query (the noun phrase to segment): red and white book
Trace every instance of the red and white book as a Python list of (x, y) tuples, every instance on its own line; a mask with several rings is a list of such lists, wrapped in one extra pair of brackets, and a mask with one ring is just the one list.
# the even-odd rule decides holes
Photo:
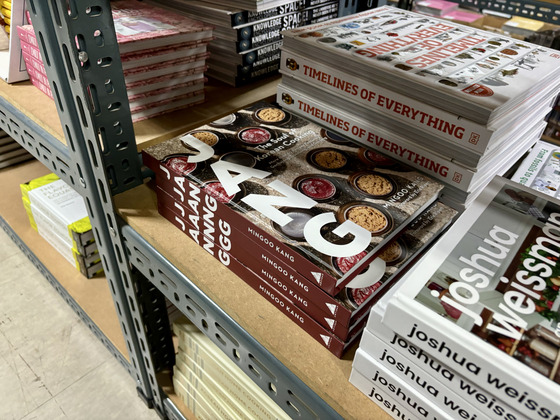
[(334, 106), (330, 103), (317, 100), (293, 89), (288, 88), (280, 82), (277, 93), (277, 101), (287, 110), (302, 117), (306, 118), (356, 142), (420, 170), (429, 175), (459, 190), (469, 193), (488, 183), (495, 174), (502, 174), (524, 154), (540, 137), (546, 125), (544, 121), (536, 122), (523, 128), (517, 141), (504, 152), (498, 150), (497, 159), (485, 162), (485, 164), (474, 170), (456, 161), (451, 151), (448, 156), (422, 146), (399, 133), (382, 128), (370, 119), (365, 119), (355, 114)]
[[(536, 107), (550, 107), (556, 94), (552, 92), (548, 95), (539, 92), (526, 100), (519, 107), (519, 111), (522, 115), (514, 119), (505, 116), (487, 125), (474, 122), (454, 113), (448, 108), (433, 106), (404, 94), (400, 94), (389, 88), (385, 88), (363, 78), (349, 75), (333, 62), (325, 63), (315, 61), (282, 47), (280, 72), (284, 75), (283, 84), (290, 84), (292, 78), (305, 83), (312, 87), (319, 88), (325, 100), (335, 95), (361, 107), (364, 113), (370, 111), (370, 115), (377, 120), (382, 119), (410, 127), (415, 130), (442, 140), (451, 145), (462, 148), (466, 151), (480, 155), (504, 142), (511, 134), (527, 124), (527, 120), (534, 117), (533, 112)], [(298, 88), (302, 93), (306, 93), (305, 85), (299, 83)], [(558, 92), (558, 85), (551, 90)]]
[(205, 94), (204, 90), (189, 93), (172, 99), (168, 99), (144, 105), (141, 105), (131, 108), (132, 120), (136, 122), (175, 111), (181, 109), (203, 103), (205, 99)]
[(528, 418), (553, 418), (560, 413), (560, 373), (559, 282), (560, 230), (560, 204), (556, 199), (507, 179), (496, 177), (484, 191), (406, 277), (388, 303), (382, 322), (396, 333), (498, 398)]
[(464, 117), (477, 123), (488, 124), (505, 114), (515, 114), (516, 108), (525, 100), (544, 88), (557, 86), (560, 76), (560, 55), (558, 51), (490, 32), (464, 26), (440, 19), (390, 7), (380, 7), (368, 11), (301, 28), (284, 31), (284, 46), (291, 51), (302, 54), (316, 61), (338, 63), (348, 75), (364, 78), (368, 81)]
[(122, 66), (124, 71), (146, 66), (157, 65), (162, 65), (168, 62), (174, 62), (177, 60), (183, 60), (189, 57), (202, 55), (207, 53), (207, 45), (210, 39), (182, 44), (175, 46), (165, 47), (154, 49), (146, 50), (125, 54), (121, 54), (121, 58)]
[(136, 51), (156, 48), (211, 38), (212, 34), (212, 27), (201, 22), (190, 19), (180, 14), (141, 2), (130, 0), (118, 0), (111, 3), (112, 13), (119, 50), (123, 54)]
[(163, 76), (169, 76), (180, 73), (193, 70), (204, 72), (206, 68), (206, 60), (209, 55), (210, 54), (206, 53), (197, 55), (147, 66), (143, 66), (130, 69), (123, 71), (124, 77), (127, 84), (151, 80)]

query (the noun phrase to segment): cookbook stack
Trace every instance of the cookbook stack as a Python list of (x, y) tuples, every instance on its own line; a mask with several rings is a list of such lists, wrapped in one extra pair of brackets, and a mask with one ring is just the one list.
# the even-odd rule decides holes
[(52, 246), (79, 271), (87, 278), (92, 278), (103, 271), (102, 265), (83, 198), (73, 189), (55, 174), (49, 174), (20, 185), (24, 207), (27, 213), (31, 226)]
[(560, 411), (560, 327), (560, 264), (560, 200), (505, 178), (496, 176), (456, 222), (390, 292), (373, 308), (354, 361), (350, 381), (363, 392), (394, 415), (404, 413), (412, 418), (558, 419)]
[(225, 355), (223, 351), (186, 318), (182, 317), (173, 322), (173, 331), (178, 343), (175, 365), (173, 369), (173, 378), (174, 390), (197, 419), (204, 419), (211, 420), (221, 418), (233, 418), (263, 420), (286, 420), (291, 418), (231, 360)]
[(161, 4), (179, 11), (189, 17), (214, 26), (215, 39), (209, 46), (210, 56), (208, 60), (208, 75), (233, 86), (243, 85), (277, 73), (280, 65), (280, 47), (282, 43), (281, 31), (332, 19), (338, 17), (338, 0), (306, 0), (275, 2), (277, 5), (266, 8), (253, 5), (252, 9), (241, 10), (242, 5), (237, 3), (232, 5), (196, 0), (178, 0), (164, 1), (160, 0)]
[(159, 212), (258, 292), (321, 344), (339, 357), (361, 332), (376, 295), (390, 285), (396, 270), (414, 259), (416, 255), (453, 218), (454, 210), (435, 202), (442, 188), (440, 183), (408, 166), (367, 150), (309, 121), (291, 114), (270, 103), (261, 102), (179, 136), (142, 150), (144, 164), (154, 171)]
[(0, 169), (28, 160), (33, 158), (33, 156), (3, 130), (0, 130)]
[(417, 168), (444, 182), (446, 186), (442, 199), (463, 210), (496, 174), (503, 174), (540, 136), (544, 128), (544, 120), (559, 89), (560, 77), (560, 55), (557, 51), (424, 15), (388, 7), (379, 7), (365, 12), (302, 28), (285, 31), (281, 62), (282, 81), (278, 93), (278, 102), (288, 110), (312, 120), (336, 132)]
[[(173, 12), (141, 2), (129, 0), (111, 1), (113, 17), (131, 113), (133, 121), (138, 121), (178, 109), (198, 104), (204, 101), (204, 92), (206, 61), (208, 56), (207, 45), (212, 39), (212, 27)], [(24, 60), (32, 83), (52, 98), (52, 95), (32, 25), (24, 25), (17, 28), (20, 39)], [(103, 45), (103, 34), (98, 30), (94, 35), (96, 41)], [(112, 59), (108, 58), (95, 64), (101, 66), (110, 65)], [(78, 50), (85, 50), (85, 45), (81, 45), (78, 38)]]

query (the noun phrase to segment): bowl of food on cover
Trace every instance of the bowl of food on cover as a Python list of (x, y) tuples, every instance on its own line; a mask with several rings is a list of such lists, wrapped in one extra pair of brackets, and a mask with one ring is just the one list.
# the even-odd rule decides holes
[(338, 221), (342, 223), (347, 220), (350, 220), (368, 231), (374, 236), (382, 235), (389, 232), (393, 227), (393, 219), (389, 213), (380, 206), (364, 201), (355, 201), (353, 202), (349, 202), (340, 207), (336, 213)]
[(187, 133), (187, 135), (191, 135), (206, 144), (210, 146), (215, 146), (220, 140), (221, 135), (219, 133), (208, 130), (195, 130)]
[(204, 163), (188, 162), (188, 158), (193, 155), (187, 154), (173, 154), (167, 156), (161, 161), (164, 166), (168, 168), (181, 175), (186, 175), (196, 170), (199, 165)]
[(295, 189), (316, 201), (322, 202), (334, 199), (338, 194), (338, 189), (333, 179), (327, 176), (316, 174), (307, 174), (298, 177), (294, 180), (292, 185)]
[(392, 195), (396, 190), (396, 182), (388, 175), (372, 171), (361, 171), (350, 175), (348, 181), (352, 188), (365, 196), (378, 199), (386, 198)]
[(253, 118), (257, 121), (262, 123), (267, 124), (279, 125), (289, 121), (290, 117), (289, 113), (277, 107), (270, 106), (266, 106), (258, 109), (253, 113)]
[(246, 127), (241, 129), (237, 134), (238, 139), (245, 144), (255, 146), (264, 144), (270, 141), (273, 137), (272, 131), (263, 127)]
[(271, 226), (286, 237), (293, 240), (302, 242), (305, 241), (304, 230), (305, 225), (315, 216), (319, 213), (314, 209), (286, 208), (280, 208), (279, 210), (290, 218), (290, 222), (282, 226), (273, 221)]
[(313, 166), (323, 171), (331, 172), (335, 172), (346, 168), (349, 162), (348, 156), (342, 151), (335, 148), (325, 148), (312, 149), (306, 156), (308, 162)]

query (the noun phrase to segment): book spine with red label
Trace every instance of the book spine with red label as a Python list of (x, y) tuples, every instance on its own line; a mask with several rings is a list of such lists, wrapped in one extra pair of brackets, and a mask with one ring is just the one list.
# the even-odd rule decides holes
[(493, 132), (485, 126), (432, 106), (361, 79), (351, 77), (344, 72), (294, 53), (282, 47), (281, 62), (281, 73), (285, 76), (293, 77), (341, 97), (378, 113), (380, 118), (389, 118), (397, 120), (440, 138), (447, 140), (452, 144), (459, 145), (481, 154), (485, 152), (490, 143)]
[[(256, 291), (276, 307), (290, 319), (304, 330), (313, 338), (337, 357), (341, 358), (346, 348), (358, 338), (367, 321), (366, 316), (354, 327), (353, 332), (346, 343), (335, 335), (324, 328), (309, 315), (295, 305), (279, 291), (235, 258), (228, 252), (221, 248), (215, 249), (215, 244), (208, 241), (202, 245), (197, 228), (192, 227), (168, 209), (158, 206), (158, 210), (163, 217), (200, 245), (209, 253)], [(229, 233), (233, 228), (226, 222), (222, 221), (217, 223), (219, 227), (218, 243), (226, 243), (229, 239)]]
[[(360, 311), (359, 315), (351, 319), (346, 325), (338, 322), (331, 314), (325, 312), (311, 300), (291, 292), (286, 283), (279, 279), (280, 270), (276, 269), (272, 271), (267, 265), (263, 265), (255, 251), (258, 246), (245, 236), (240, 234), (234, 227), (228, 224), (230, 228), (227, 241), (223, 236), (214, 237), (215, 233), (219, 230), (216, 226), (228, 222), (211, 211), (216, 208), (211, 205), (212, 201), (206, 203), (210, 205), (204, 205), (205, 200), (201, 200), (200, 217), (193, 213), (184, 213), (177, 207), (160, 197), (168, 194), (160, 190), (158, 194), (158, 211), (167, 219), (172, 218), (175, 225), (180, 224), (182, 231), (187, 232), (191, 238), (198, 237), (194, 240), (209, 252), (214, 253), (226, 252), (258, 276), (270, 286), (281, 293), (294, 305), (305, 312), (326, 330), (338, 337), (341, 341), (346, 341), (351, 334), (364, 312)], [(170, 203), (171, 207), (166, 206)]]
[[(297, 302), (301, 302), (300, 307), (312, 304), (317, 307), (318, 312), (328, 319), (330, 323), (337, 324), (348, 327), (352, 323), (353, 311), (343, 305), (340, 301), (326, 293), (301, 275), (289, 264), (277, 258), (270, 248), (264, 247), (259, 243), (239, 229), (237, 225), (230, 223), (232, 227), (231, 239), (246, 245), (230, 251), (237, 259), (244, 262), (248, 257), (254, 261), (253, 271), (271, 279), (278, 288)], [(180, 196), (171, 188), (169, 182), (162, 185), (158, 183), (157, 192), (158, 205), (161, 204), (186, 221), (191, 220), (195, 221), (199, 216), (191, 207), (177, 200)], [(223, 220), (230, 220), (228, 212), (221, 206), (216, 206), (215, 216)], [(201, 199), (207, 196), (201, 191)]]
[[(218, 202), (218, 211), (223, 212), (224, 219), (265, 248), (269, 250), (278, 260), (293, 267), (305, 278), (309, 280), (331, 296), (336, 295), (343, 286), (337, 287), (337, 279), (329, 273), (322, 269), (278, 238), (274, 237), (250, 221), (248, 217), (230, 208), (226, 204)], [(175, 173), (170, 169), (162, 165), (160, 161), (147, 153), (142, 152), (144, 164), (154, 172), (158, 185), (172, 195), (176, 201), (188, 206), (191, 192), (196, 188), (195, 194), (207, 195), (204, 191), (193, 185), (186, 178)]]

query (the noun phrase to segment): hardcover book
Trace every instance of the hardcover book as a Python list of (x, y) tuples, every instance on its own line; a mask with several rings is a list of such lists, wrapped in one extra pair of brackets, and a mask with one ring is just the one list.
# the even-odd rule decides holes
[(557, 396), (560, 390), (560, 325), (559, 270), (558, 259), (560, 255), (560, 202), (551, 197), (501, 177), (496, 177), (485, 190), (429, 252), (422, 261), (411, 270), (387, 305), (383, 323), (416, 346), (431, 354), (465, 377), (497, 396), (503, 401), (529, 418), (554, 418), (560, 411), (560, 403)]
[(212, 25), (226, 27), (239, 28), (290, 13), (301, 12), (305, 9), (320, 6), (333, 1), (331, 0), (303, 0), (291, 1), (288, 3), (256, 12), (242, 8), (240, 4), (236, 4), (232, 6), (222, 5), (198, 0), (157, 0), (157, 2), (186, 14), (195, 19), (203, 17), (205, 21)]
[(210, 38), (212, 34), (212, 27), (201, 22), (193, 20), (179, 14), (141, 2), (130, 0), (118, 0), (111, 3), (112, 13), (119, 50), (121, 54), (175, 44), (181, 44), (187, 42)]
[(542, 140), (537, 142), (528, 155), (524, 159), (516, 171), (511, 178), (514, 181), (543, 193), (552, 197), (560, 198), (560, 146)]
[[(282, 47), (280, 72), (283, 76), (283, 83), (298, 89), (303, 93), (318, 92), (313, 95), (318, 99), (327, 101), (334, 95), (354, 107), (359, 106), (360, 113), (371, 115), (376, 120), (390, 120), (397, 124), (429, 135), (441, 144), (441, 139), (454, 146), (466, 149), (461, 154), (471, 152), (481, 155), (503, 143), (507, 137), (519, 130), (531, 118), (543, 119), (546, 114), (535, 117), (534, 112), (536, 108), (550, 108), (558, 90), (557, 85), (544, 100), (539, 92), (519, 106), (520, 117), (514, 119), (505, 117), (495, 120), (492, 125), (478, 124), (452, 112), (451, 110), (427, 104), (422, 100), (418, 100), (368, 81), (363, 77), (350, 76), (334, 62), (320, 63)], [(549, 85), (545, 90), (551, 90)]]
[[(395, 283), (402, 272), (430, 242), (445, 229), (457, 212), (441, 203), (434, 203), (405, 228), (402, 233), (382, 248), (378, 257), (386, 263), (382, 265), (370, 266), (359, 275), (368, 276), (367, 271), (385, 267), (384, 272), (376, 283), (365, 288), (346, 288), (334, 297), (326, 293), (310, 280), (304, 277), (289, 264), (285, 263), (243, 231), (233, 226), (228, 235), (228, 242), (231, 242), (231, 255), (256, 273), (265, 281), (282, 291), (296, 306), (305, 311), (323, 326), (343, 340), (347, 338), (351, 328), (360, 316), (367, 312), (372, 305)], [(160, 213), (165, 214), (177, 223), (183, 221), (182, 230), (204, 234), (218, 249), (223, 241), (214, 237), (214, 232), (204, 227), (204, 223), (209, 224), (209, 217), (199, 226), (192, 226), (190, 219), (196, 221), (196, 215), (205, 213), (204, 206), (207, 199), (204, 192), (200, 191), (201, 200), (198, 207), (193, 207), (192, 203), (181, 203), (180, 186), (166, 183), (157, 187), (157, 197)], [(219, 225), (228, 219), (227, 208), (217, 207), (214, 213), (214, 225)], [(205, 239), (201, 240), (195, 236), (206, 249), (215, 253)], [(187, 187), (184, 195), (189, 196), (192, 189)]]
[(350, 75), (361, 77), (387, 88), (452, 112), (479, 123), (486, 124), (503, 114), (514, 111), (521, 102), (544, 87), (557, 85), (560, 78), (560, 55), (557, 51), (515, 39), (396, 8), (381, 7), (372, 10), (301, 28), (284, 31), (284, 45), (291, 51), (302, 54), (317, 61), (341, 62), (345, 71)]
[[(184, 178), (218, 199), (218, 205), (230, 208), (231, 224), (243, 229), (266, 246), (275, 245), (271, 249), (280, 258), (298, 268), (304, 277), (312, 280), (330, 295), (336, 294), (369, 263), (374, 259), (381, 248), (436, 199), (442, 188), (441, 184), (409, 167), (398, 165), (389, 167), (376, 164), (354, 144), (338, 136), (329, 134), (318, 126), (268, 103), (259, 103), (180, 136), (142, 150), (144, 163), (163, 179)], [(350, 260), (358, 261), (351, 269), (344, 268)]]
[(455, 410), (454, 418), (470, 418), (473, 416), (465, 417), (460, 414), (462, 399), (476, 410), (483, 414), (474, 418), (489, 418), (518, 419), (525, 418), (520, 413), (496, 398), (496, 396), (483, 389), (477, 384), (466, 379), (443, 363), (396, 334), (381, 322), (384, 313), (386, 300), (391, 293), (387, 293), (371, 310), (366, 328), (363, 332), (360, 342), (360, 348), (373, 359), (382, 364), (396, 375), (408, 381), (416, 387), (424, 384), (424, 379), (431, 378), (435, 383), (432, 393), (436, 397), (443, 397), (444, 401), (440, 406)]
[(458, 152), (452, 153), (449, 149), (446, 155), (439, 149), (428, 148), (397, 131), (389, 130), (382, 127), (370, 118), (364, 118), (359, 113), (351, 112), (348, 107), (344, 109), (333, 106), (334, 100), (329, 102), (317, 100), (302, 93), (298, 90), (288, 88), (283, 82), (278, 86), (277, 101), (287, 110), (317, 123), (330, 130), (349, 139), (411, 166), (463, 192), (470, 193), (485, 185), (497, 174), (502, 174), (526, 152), (539, 138), (546, 125), (544, 121), (534, 123), (521, 128), (518, 140), (505, 150), (497, 150), (497, 159), (485, 162), (482, 166), (472, 169), (457, 161), (455, 156)]

